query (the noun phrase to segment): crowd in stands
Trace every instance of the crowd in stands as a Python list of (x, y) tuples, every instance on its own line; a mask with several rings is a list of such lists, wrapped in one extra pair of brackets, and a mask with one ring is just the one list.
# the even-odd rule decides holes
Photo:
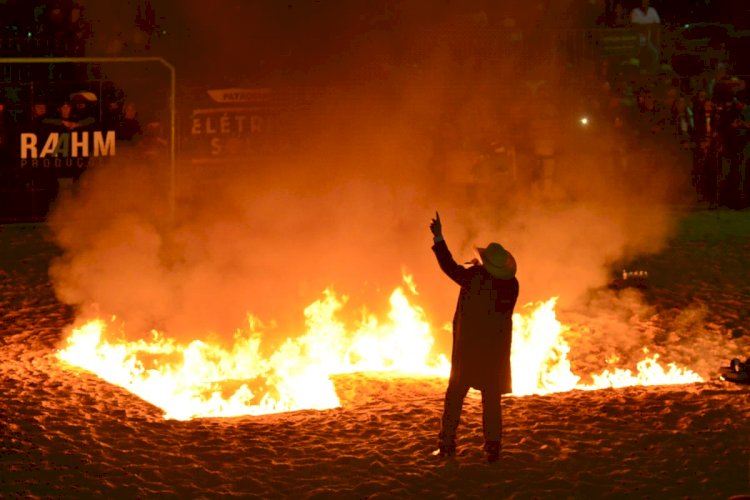
[[(677, 17), (666, 0), (581, 0), (581, 4), (599, 6), (592, 24), (600, 29), (627, 28), (636, 34), (636, 53), (624, 59), (602, 57), (600, 70), (596, 76), (595, 122), (604, 124), (602, 132), (617, 137), (612, 159), (624, 163), (657, 157), (686, 165), (685, 172), (699, 199), (711, 205), (742, 206), (750, 196), (746, 162), (750, 155), (750, 121), (745, 78), (731, 75), (733, 59), (701, 61), (704, 70), (685, 76), (671, 67), (670, 53), (664, 50), (669, 22)], [(111, 26), (99, 27), (93, 19), (100, 17), (91, 11), (96, 4), (82, 0), (8, 0), (0, 3), (0, 17), (5, 21), (0, 43), (0, 53), (7, 56), (78, 56), (93, 52), (100, 56), (132, 55), (147, 47), (159, 29), (159, 20), (149, 0), (128, 2), (135, 19), (122, 19), (123, 29)], [(115, 88), (100, 93), (71, 87), (59, 96), (35, 91), (19, 100), (8, 94), (0, 95), (0, 152), (6, 151), (14, 133), (23, 128), (44, 131), (84, 130), (88, 127), (116, 131), (117, 139), (125, 144), (163, 145), (159, 123), (146, 119), (142, 126), (136, 105)], [(483, 33), (481, 40), (498, 36), (495, 31), (474, 29), (475, 25), (498, 25), (514, 44), (545, 34), (539, 22), (552, 16), (538, 9), (527, 9), (534, 21), (521, 17), (515, 22), (508, 13), (496, 6), (489, 14), (472, 10), (464, 17), (473, 24), (469, 32)], [(26, 81), (83, 81), (103, 78), (101, 74), (92, 74), (92, 64), (85, 69), (86, 74), (64, 72), (81, 70), (74, 66), (37, 65), (42, 74), (3, 74), (7, 86)], [(408, 12), (385, 9), (382, 16), (372, 19), (386, 34), (390, 33), (388, 26), (408, 17)], [(469, 44), (470, 50), (488, 50), (488, 44)], [(504, 58), (507, 52), (504, 46), (496, 51)], [(554, 155), (536, 152), (544, 157), (542, 164)], [(710, 4), (712, 0), (703, 0), (689, 5)], [(420, 10), (412, 15), (418, 19), (426, 13)], [(542, 142), (538, 135), (529, 142)], [(541, 61), (548, 57), (526, 57)], [(543, 133), (534, 128), (529, 135)], [(487, 68), (492, 63), (472, 66)], [(112, 3), (111, 9), (125, 8)], [(533, 178), (540, 177), (531, 169)]]
[[(750, 159), (750, 118), (745, 77), (731, 74), (731, 67), (737, 54), (725, 53), (724, 57), (705, 60), (704, 71), (687, 76), (677, 74), (666, 57), (660, 56), (660, 17), (648, 0), (643, 0), (630, 11), (630, 26), (637, 25), (641, 46), (635, 70), (605, 71), (603, 99), (608, 102), (600, 107), (606, 109), (605, 120), (621, 134), (626, 148), (663, 161), (678, 162), (688, 172), (698, 200), (713, 206), (721, 205), (739, 208), (746, 206), (750, 197), (750, 183), (747, 170)], [(610, 21), (617, 25), (628, 26), (627, 14), (620, 1), (612, 5)]]
[(111, 56), (130, 55), (149, 48), (153, 37), (160, 33), (159, 20), (150, 0), (139, 0), (135, 2), (88, 2), (81, 0), (6, 0), (0, 3), (0, 20), (4, 21), (0, 35), (0, 56), (51, 56), (66, 57), (90, 54)]
[(679, 190), (693, 196), (693, 200), (711, 207), (724, 206), (742, 209), (750, 204), (750, 176), (747, 171), (750, 160), (750, 114), (746, 87), (749, 76), (735, 74), (733, 69), (744, 56), (742, 51), (703, 51), (696, 56), (693, 71), (682, 72), (673, 67), (670, 52), (665, 50), (664, 38), (672, 28), (664, 23), (664, 18), (674, 17), (670, 11), (657, 12), (648, 0), (615, 0), (606, 2), (608, 9), (599, 13), (597, 33), (605, 37), (610, 29), (618, 37), (628, 31), (633, 33), (637, 46), (635, 52), (624, 57), (619, 53), (599, 53), (591, 67), (573, 66), (561, 77), (561, 83), (532, 82), (534, 90), (513, 94), (518, 107), (531, 111), (514, 114), (513, 128), (505, 132), (521, 182), (553, 185), (563, 169), (576, 169), (583, 153), (596, 157), (597, 163), (605, 162), (638, 187), (649, 182), (647, 171), (667, 167), (683, 175), (669, 178), (681, 186), (663, 186), (665, 190)]
[(81, 56), (85, 54), (85, 45), (92, 35), (92, 24), (85, 18), (83, 7), (77, 2), (70, 0), (35, 1), (31, 0), (10, 0), (0, 4), (0, 17), (3, 21), (3, 29), (0, 50), (4, 56), (26, 55), (31, 56)]
[(724, 205), (738, 208), (745, 205), (750, 194), (747, 166), (750, 159), (750, 113), (745, 80), (727, 75), (725, 66), (719, 62), (716, 78), (699, 84), (667, 74), (640, 82), (638, 86), (623, 81), (606, 82), (601, 96), (604, 102), (600, 105), (603, 120), (619, 138), (620, 154), (639, 153), (641, 161), (666, 161), (678, 164), (690, 179), (698, 200), (713, 206)]
[[(20, 132), (48, 133), (92, 130), (115, 131), (118, 142), (125, 146), (163, 142), (154, 135), (162, 132), (152, 116), (146, 118), (143, 126), (135, 103), (129, 99), (122, 87), (107, 80), (101, 66), (96, 64), (19, 64), (3, 64), (0, 86), (0, 154), (2, 161), (1, 169), (13, 168), (13, 148)], [(156, 14), (149, 0), (140, 0), (134, 3), (106, 6), (111, 15), (103, 16), (108, 21), (97, 18), (96, 24), (86, 14), (98, 4), (81, 0), (7, 0), (0, 3), (0, 18), (4, 22), (0, 35), (0, 57), (75, 57), (86, 56), (88, 52), (108, 56), (127, 55), (124, 48), (129, 45), (134, 49), (133, 39), (145, 43), (140, 37), (130, 35), (127, 30), (115, 29), (108, 31), (102, 22), (121, 22), (132, 27), (133, 32), (153, 33), (157, 28)], [(124, 12), (135, 17), (129, 22)]]
[(30, 116), (16, 125), (18, 128), (46, 136), (50, 132), (60, 132), (83, 131), (95, 129), (105, 131), (115, 131), (118, 140), (137, 141), (142, 133), (137, 111), (134, 103), (115, 98), (109, 98), (101, 104), (97, 95), (89, 91), (73, 92), (63, 98), (53, 99), (48, 98), (42, 93), (38, 94), (33, 101)]

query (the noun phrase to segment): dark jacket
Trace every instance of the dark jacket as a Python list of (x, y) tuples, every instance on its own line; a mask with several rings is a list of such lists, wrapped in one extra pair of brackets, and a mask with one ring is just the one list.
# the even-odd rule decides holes
[(512, 393), (511, 363), (512, 319), (513, 310), (519, 293), (519, 284), (516, 278), (505, 280), (494, 278), (482, 265), (473, 265), (467, 268), (456, 263), (444, 240), (434, 244), (432, 248), (443, 271), (461, 287), (453, 320), (453, 335), (451, 379), (460, 381), (478, 389), (492, 389), (494, 384), (499, 384), (500, 393)]

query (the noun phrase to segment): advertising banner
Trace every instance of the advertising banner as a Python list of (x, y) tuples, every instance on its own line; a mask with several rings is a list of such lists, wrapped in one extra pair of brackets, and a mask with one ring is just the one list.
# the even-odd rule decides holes
[(118, 153), (118, 145), (133, 143), (141, 135), (141, 127), (135, 112), (127, 110), (121, 97), (110, 82), (79, 82), (74, 84), (46, 81), (44, 85), (28, 83), (0, 87), (0, 143), (2, 170), (7, 174), (35, 178), (37, 173), (43, 173), (45, 177), (65, 178), (79, 176), (84, 169)]
[(194, 104), (187, 121), (184, 125), (180, 150), (195, 165), (218, 164), (285, 151), (291, 147), (289, 134), (294, 123), (299, 121), (299, 117), (309, 104), (310, 93), (295, 89), (247, 88), (212, 88), (194, 90), (187, 100)]

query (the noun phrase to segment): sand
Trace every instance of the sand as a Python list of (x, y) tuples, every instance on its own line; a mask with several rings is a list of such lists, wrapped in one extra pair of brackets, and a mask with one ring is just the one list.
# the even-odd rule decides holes
[[(707, 381), (695, 384), (578, 391), (541, 396), (507, 397), (503, 400), (504, 431), (501, 461), (488, 465), (481, 451), (481, 404), (475, 394), (469, 394), (459, 432), (459, 456), (445, 461), (432, 456), (446, 381), (438, 378), (392, 378), (375, 374), (340, 375), (333, 380), (342, 403), (338, 409), (222, 419), (164, 420), (162, 411), (131, 394), (92, 375), (63, 368), (52, 355), (73, 318), (73, 310), (57, 301), (46, 268), (57, 250), (44, 240), (45, 225), (0, 225), (0, 381), (3, 397), (0, 407), (0, 498), (220, 498), (224, 497), (293, 498), (719, 498), (750, 494), (750, 387), (718, 380), (718, 367), (735, 356), (750, 357), (750, 211), (695, 210), (685, 213), (680, 232), (666, 250), (633, 263), (650, 270), (650, 286), (645, 292), (629, 290), (590, 299), (639, 304), (629, 323), (655, 351), (700, 373)], [(564, 320), (585, 325), (589, 334), (604, 339), (605, 320), (591, 315), (591, 307), (560, 313)], [(590, 353), (575, 355), (584, 335), (571, 341), (573, 366), (584, 366)]]

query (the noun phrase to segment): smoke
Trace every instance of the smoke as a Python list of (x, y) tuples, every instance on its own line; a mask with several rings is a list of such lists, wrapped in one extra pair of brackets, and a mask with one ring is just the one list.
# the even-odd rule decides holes
[[(471, 257), (471, 245), (499, 241), (517, 257), (522, 303), (560, 295), (562, 303), (574, 300), (588, 289), (606, 284), (614, 264), (661, 247), (669, 236), (673, 220), (664, 205), (673, 199), (674, 169), (671, 164), (630, 164), (624, 171), (610, 161), (617, 144), (603, 133), (571, 131), (577, 125), (569, 111), (580, 96), (554, 76), (559, 68), (542, 67), (518, 76), (529, 50), (492, 58), (461, 38), (445, 34), (453, 19), (483, 24), (470, 11), (423, 18), (398, 11), (382, 11), (391, 24), (390, 31), (361, 20), (335, 32), (334, 40), (351, 42), (338, 50), (333, 42), (288, 57), (314, 72), (323, 89), (304, 109), (294, 110), (282, 133), (288, 148), (221, 167), (193, 168), (186, 159), (178, 163), (176, 212), (170, 212), (168, 164), (164, 161), (129, 156), (88, 171), (76, 189), (61, 198), (49, 222), (64, 253), (50, 268), (59, 298), (86, 313), (114, 314), (126, 321), (134, 335), (158, 328), (179, 339), (201, 338), (210, 333), (227, 338), (253, 314), (275, 327), (279, 338), (301, 331), (303, 309), (329, 287), (350, 297), (350, 303), (381, 311), (404, 271), (413, 275), (421, 296), (417, 301), (426, 308), (435, 325), (451, 319), (456, 291), (434, 263), (428, 223), (439, 209), (448, 243), (459, 263)], [(210, 16), (192, 27), (192, 35), (214, 28), (217, 46), (204, 39), (206, 54), (190, 54), (219, 76), (215, 48), (225, 51), (223, 61), (242, 61), (244, 43), (230, 36), (220, 21)], [(554, 124), (552, 136), (558, 151), (554, 161), (538, 162), (533, 143), (541, 117)], [(533, 140), (528, 151), (517, 148), (515, 163), (507, 153), (525, 129)], [(195, 20), (198, 2), (188, 2), (180, 15)], [(190, 116), (190, 102), (180, 102), (180, 116)], [(256, 61), (247, 55), (249, 71), (259, 71)], [(285, 19), (279, 10), (271, 26)], [(237, 40), (238, 52), (230, 52), (231, 40)], [(304, 46), (298, 33), (294, 50)], [(277, 79), (284, 73), (267, 70)]]

